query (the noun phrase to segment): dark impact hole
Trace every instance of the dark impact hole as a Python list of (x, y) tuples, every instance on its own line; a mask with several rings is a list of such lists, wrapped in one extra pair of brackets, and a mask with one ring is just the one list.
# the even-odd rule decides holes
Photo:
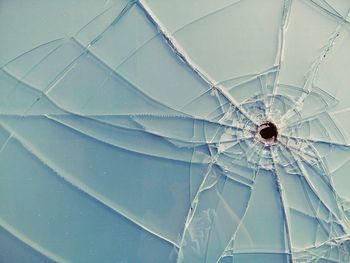
[(264, 128), (260, 130), (260, 134), (262, 138), (267, 139), (272, 139), (272, 138), (276, 139), (278, 134), (277, 128), (276, 125), (270, 122), (269, 122), (262, 124), (267, 127), (264, 127)]

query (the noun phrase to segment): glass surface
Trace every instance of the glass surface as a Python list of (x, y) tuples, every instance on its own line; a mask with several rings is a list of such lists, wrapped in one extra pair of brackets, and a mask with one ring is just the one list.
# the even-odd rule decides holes
[(128, 0), (86, 1), (2, 0), (0, 7), (0, 262), (48, 262), (217, 263), (350, 262), (350, 66), (350, 2), (346, 0), (190, 0)]

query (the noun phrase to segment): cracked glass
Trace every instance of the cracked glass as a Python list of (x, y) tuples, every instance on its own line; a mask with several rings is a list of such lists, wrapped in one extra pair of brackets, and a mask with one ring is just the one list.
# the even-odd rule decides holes
[(248, 263), (319, 262), (350, 263), (350, 123), (349, 119), (350, 101), (350, 33), (349, 20), (350, 2), (345, 0), (192, 0), (37, 1), (0, 1), (0, 262), (107, 262)]

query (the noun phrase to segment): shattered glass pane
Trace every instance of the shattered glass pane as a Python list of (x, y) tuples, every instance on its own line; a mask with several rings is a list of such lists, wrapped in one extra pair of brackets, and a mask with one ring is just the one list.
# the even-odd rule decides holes
[(350, 120), (350, 69), (348, 65), (350, 58), (350, 2), (346, 0), (215, 0), (187, 1), (183, 0), (45, 1), (16, 1), (0, 1), (0, 262), (138, 262), (217, 263), (350, 262)]

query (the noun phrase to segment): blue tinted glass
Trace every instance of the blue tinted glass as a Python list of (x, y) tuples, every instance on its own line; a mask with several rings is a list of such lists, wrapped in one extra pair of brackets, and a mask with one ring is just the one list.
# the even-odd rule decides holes
[(349, 2), (344, 0), (216, 0), (191, 1), (187, 0), (30, 1), (0, 1), (0, 262), (46, 262), (217, 263), (350, 262), (350, 120), (350, 75), (348, 63), (350, 59)]

